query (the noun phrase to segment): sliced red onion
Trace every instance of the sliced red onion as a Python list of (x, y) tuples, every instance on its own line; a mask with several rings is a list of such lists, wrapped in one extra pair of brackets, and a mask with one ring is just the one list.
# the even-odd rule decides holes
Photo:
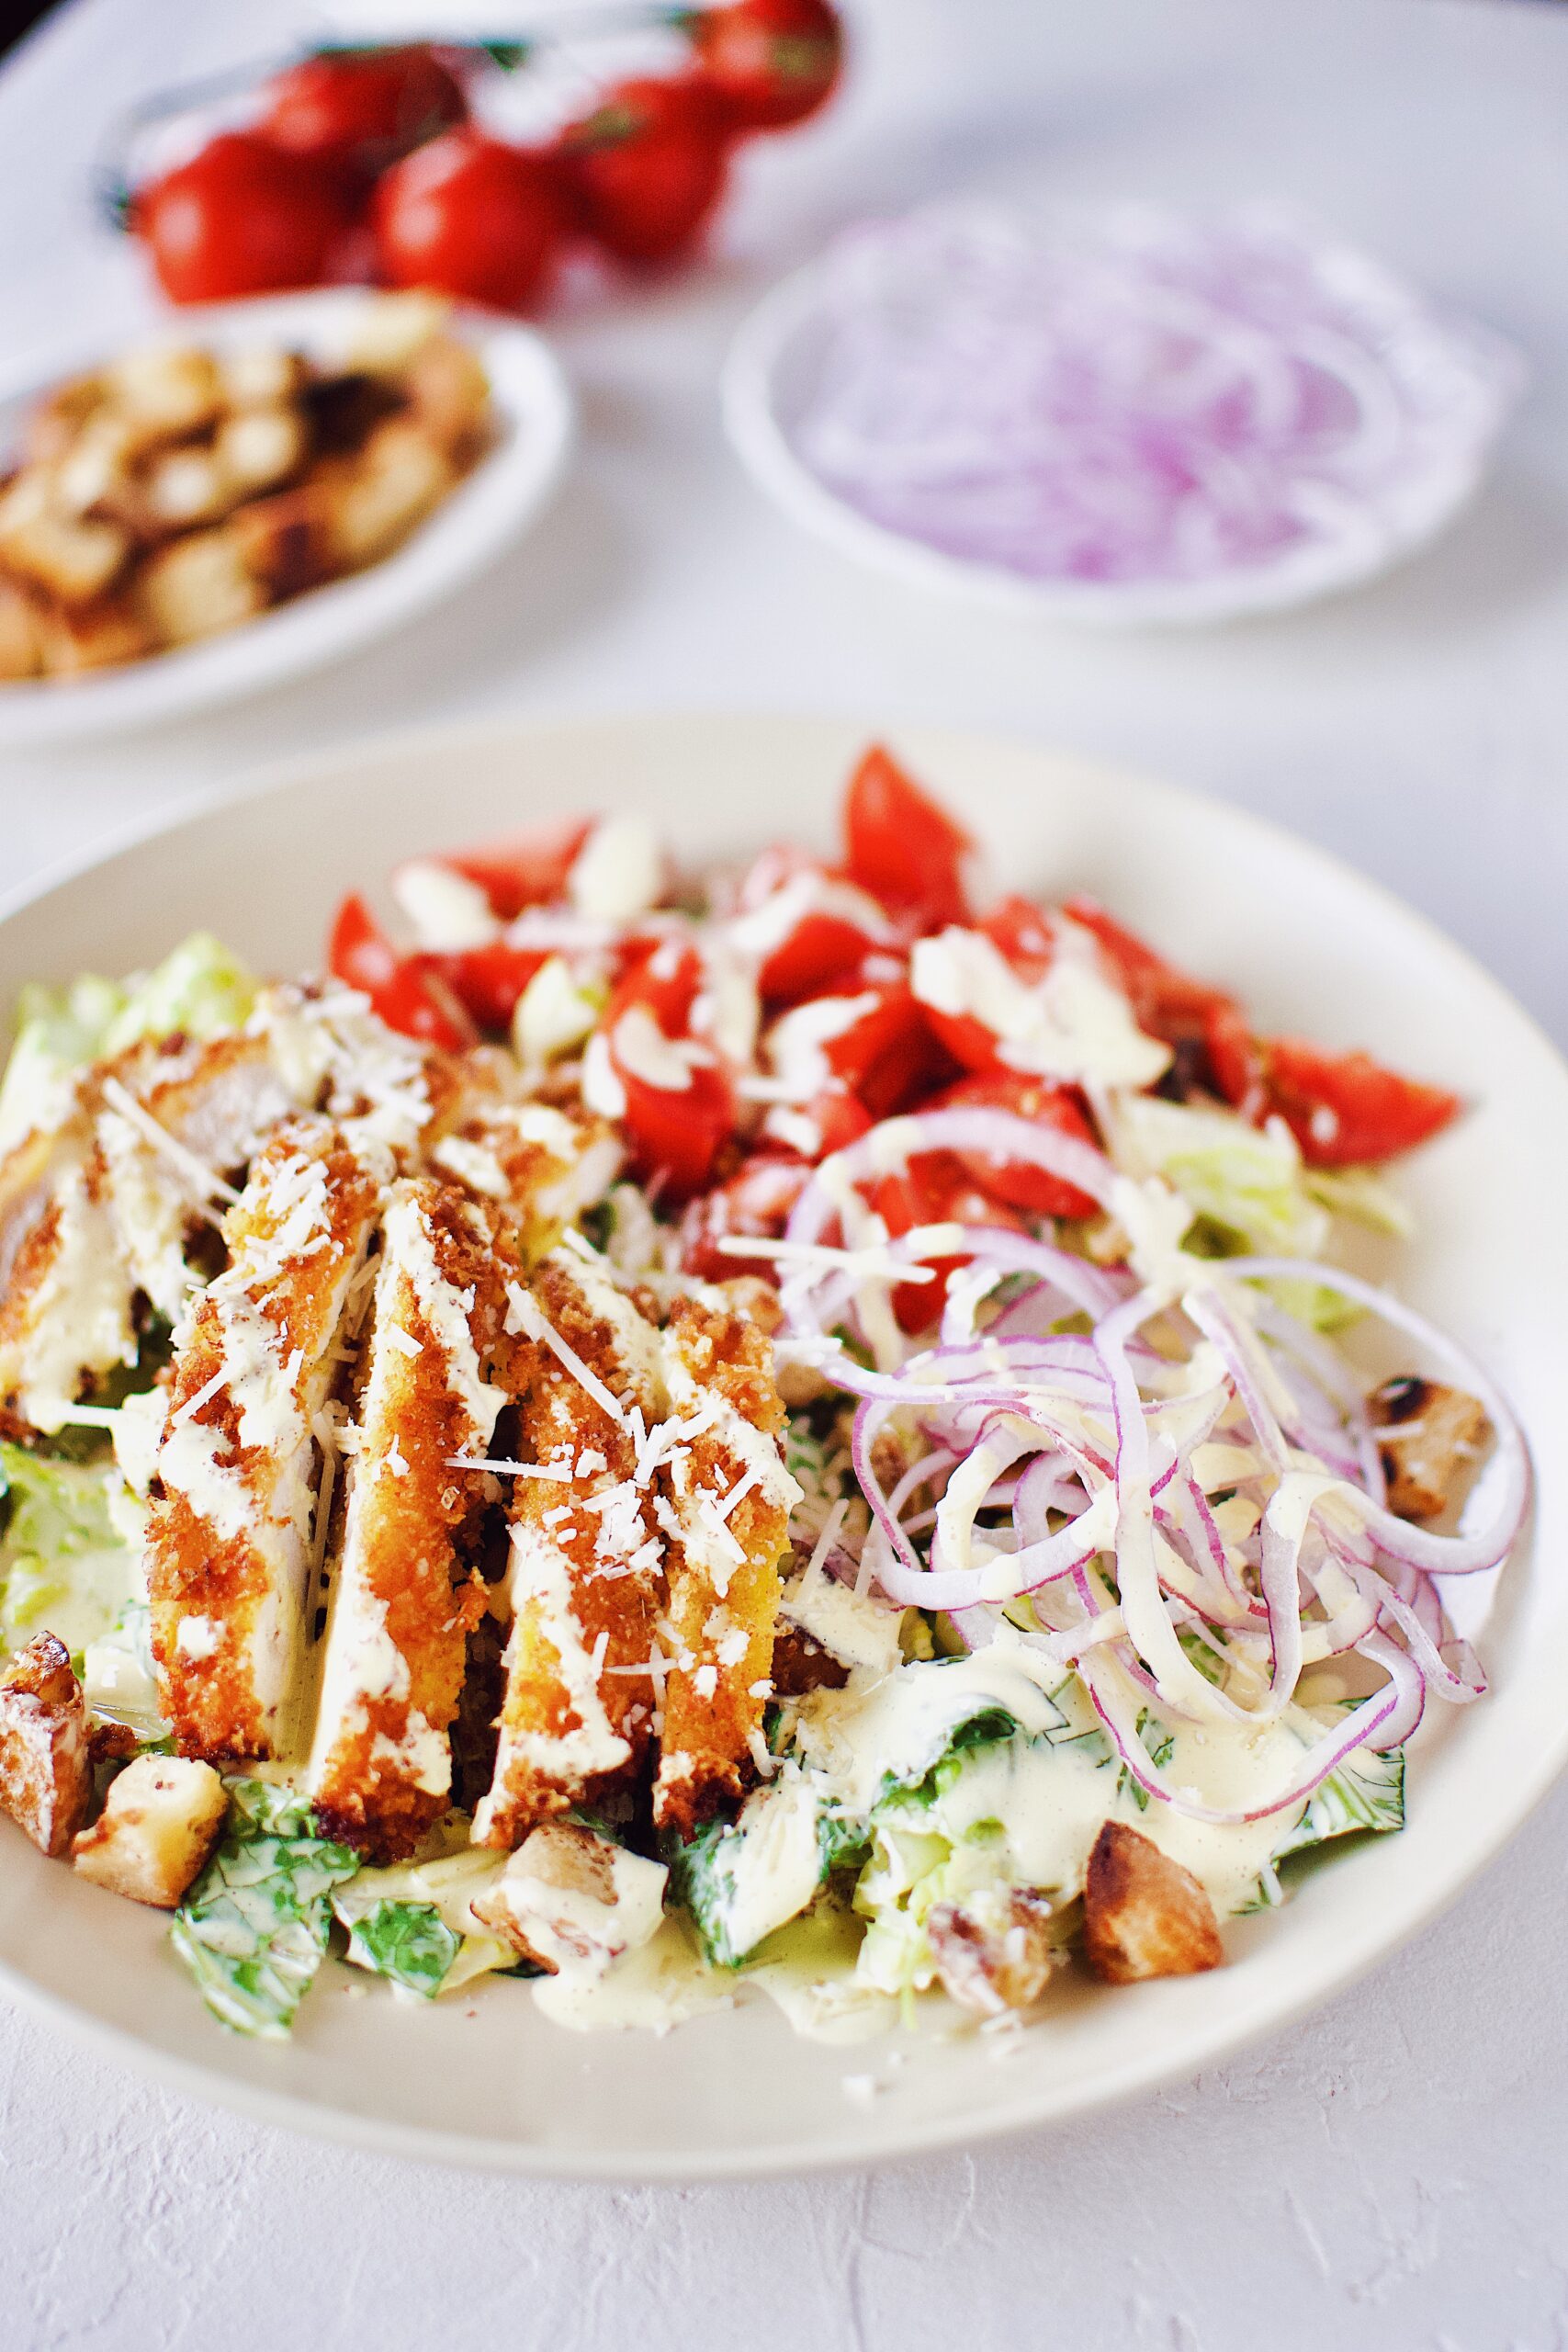
[(882, 1177), (904, 1168), (911, 1157), (938, 1150), (953, 1150), (1044, 1169), (1108, 1207), (1115, 1172), (1109, 1160), (1094, 1147), (1008, 1111), (962, 1108), (914, 1114), (885, 1121), (854, 1143), (823, 1161), (797, 1199), (785, 1227), (792, 1243), (817, 1243), (839, 1212), (842, 1192), (870, 1179)]

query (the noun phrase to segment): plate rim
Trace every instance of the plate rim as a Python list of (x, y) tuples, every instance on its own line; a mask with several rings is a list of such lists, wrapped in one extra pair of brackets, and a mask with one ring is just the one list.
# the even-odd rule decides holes
[[(0, 1987), (21, 2006), (148, 2076), (225, 2110), (368, 2153), (540, 2180), (669, 2186), (805, 2176), (893, 2164), (1049, 2130), (1128, 2104), (1287, 2029), (1370, 1975), (1450, 1908), (1481, 1872), (1506, 1850), (1568, 1767), (1568, 1713), (1515, 1781), (1506, 1806), (1458, 1840), (1456, 1863), (1403, 1899), (1395, 1917), (1292, 1991), (1271, 1988), (1172, 2040), (1168, 2060), (1139, 2054), (1059, 2095), (1039, 2085), (1000, 2109), (902, 2122), (895, 2135), (863, 2125), (826, 2150), (800, 2145), (677, 2153), (560, 2150), (375, 2118), (243, 2079), (205, 2059), (171, 2052), (59, 1996), (0, 1954)], [(1115, 789), (1147, 795), (1176, 810), (1221, 811), (1226, 823), (1394, 912), (1461, 971), (1467, 985), (1526, 1031), (1568, 1090), (1568, 1058), (1549, 1033), (1471, 951), (1386, 885), (1342, 856), (1252, 808), (1116, 759), (1072, 752), (1021, 730), (924, 722), (866, 722), (852, 709), (794, 711), (708, 706), (546, 712), (393, 729), (262, 764), (192, 800), (152, 810), (49, 865), (20, 887), (0, 894), (0, 927), (122, 855), (278, 794), (313, 776), (397, 760), (405, 763), (459, 759), (466, 748), (663, 729), (766, 727), (808, 742), (827, 728), (894, 742), (917, 735), (937, 759), (945, 741), (972, 754), (991, 751), (1079, 767)]]

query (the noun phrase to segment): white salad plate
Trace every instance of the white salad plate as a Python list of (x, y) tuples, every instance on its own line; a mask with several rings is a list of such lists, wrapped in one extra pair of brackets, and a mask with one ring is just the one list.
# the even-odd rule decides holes
[[(1185, 2076), (1302, 2015), (1386, 1958), (1444, 1907), (1518, 1827), (1568, 1758), (1568, 1237), (1560, 1200), (1568, 1151), (1568, 1068), (1519, 1008), (1461, 950), (1371, 882), (1259, 820), (1189, 792), (1012, 741), (915, 727), (895, 731), (893, 746), (972, 828), (1011, 888), (1093, 891), (1189, 967), (1236, 989), (1265, 1028), (1305, 1030), (1333, 1046), (1363, 1046), (1463, 1092), (1468, 1115), (1401, 1171), (1418, 1232), (1398, 1259), (1397, 1288), (1488, 1364), (1523, 1418), (1538, 1473), (1533, 1518), (1506, 1573), (1463, 1616), (1494, 1681), (1489, 1697), (1464, 1711), (1434, 1706), (1410, 1749), (1404, 1831), (1328, 1850), (1283, 1905), (1226, 1927), (1227, 1966), (1209, 1975), (1111, 1989), (1066, 1973), (1038, 2022), (1017, 2033), (907, 2034), (847, 2048), (798, 2040), (761, 1994), (657, 2037), (631, 2032), (583, 2037), (547, 2021), (523, 1982), (496, 1979), (445, 2002), (407, 2004), (333, 1962), (305, 2001), (290, 2043), (236, 2039), (211, 2019), (167, 1944), (165, 1918), (81, 1882), (0, 1821), (0, 1982), (164, 2082), (270, 2120), (389, 2152), (533, 2175), (669, 2182), (882, 2161), (1056, 2122)], [(405, 737), (292, 764), (241, 794), (61, 874), (0, 913), (0, 1005), (27, 980), (141, 967), (192, 928), (211, 927), (258, 967), (285, 974), (314, 965), (333, 902), (348, 887), (378, 888), (395, 859), (554, 820), (566, 810), (649, 810), (693, 863), (743, 853), (784, 832), (828, 846), (842, 783), (869, 729), (840, 720), (661, 715)]]
[[(490, 378), (495, 432), (487, 453), (399, 548), (369, 568), (302, 594), (232, 629), (186, 647), (79, 677), (0, 684), (0, 745), (61, 741), (146, 726), (242, 697), (328, 664), (418, 616), (480, 571), (540, 518), (570, 461), (577, 424), (573, 393), (553, 349), (540, 333), (487, 313), (463, 311), (454, 325), (479, 354)], [(98, 365), (134, 342), (196, 344), (226, 350), (279, 344), (327, 360), (338, 357), (352, 337), (355, 316), (372, 298), (367, 288), (344, 288), (184, 310), (141, 335), (82, 338), (0, 378), (0, 455), (14, 447), (26, 412), (52, 384)]]

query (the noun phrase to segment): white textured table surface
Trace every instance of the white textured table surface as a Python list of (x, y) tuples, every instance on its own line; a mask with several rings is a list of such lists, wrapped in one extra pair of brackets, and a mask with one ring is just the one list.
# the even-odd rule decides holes
[[(1562, 891), (1568, 870), (1568, 22), (1551, 8), (1389, 0), (1192, 8), (1172, 0), (862, 0), (857, 84), (827, 124), (750, 162), (724, 267), (576, 324), (563, 340), (585, 396), (586, 449), (575, 481), (529, 547), (421, 628), (310, 683), (226, 716), (118, 746), (9, 761), (0, 775), (0, 876), (8, 885), (126, 820), (284, 753), (441, 716), (701, 704), (830, 708), (1007, 727), (1158, 770), (1264, 808), (1371, 868), (1465, 940), (1568, 1040)], [(1568, 1792), (1562, 1792), (1441, 1924), (1373, 1980), (1268, 2048), (1132, 2111), (1021, 2144), (877, 2177), (676, 2193), (559, 2189), (441, 2174), (282, 2137), (164, 2096), (28, 2018), (0, 2010), (0, 2343), (19, 2352), (147, 2346), (603, 2347), (1122, 2346), (1181, 2352), (1291, 2346), (1541, 2352), (1568, 2341), (1568, 2010), (1562, 2001)], [(757, 286), (854, 208), (964, 184), (1207, 201), (1274, 191), (1298, 199), (1522, 342), (1537, 382), (1485, 504), (1408, 572), (1339, 605), (1236, 633), (1122, 643), (1053, 634), (911, 598), (794, 537), (757, 500), (720, 445), (712, 385), (727, 334)], [(270, 0), (220, 10), (162, 0), (80, 0), (0, 74), (0, 352), (39, 345), (86, 317), (129, 324), (146, 311), (131, 261), (85, 212), (88, 152), (106, 115), (130, 96), (322, 20)]]

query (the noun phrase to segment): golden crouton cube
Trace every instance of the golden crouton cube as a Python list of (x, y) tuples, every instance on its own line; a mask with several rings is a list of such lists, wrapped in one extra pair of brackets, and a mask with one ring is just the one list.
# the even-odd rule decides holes
[(984, 2017), (1031, 2007), (1041, 1998), (1062, 1955), (1055, 1905), (1047, 1894), (1032, 1889), (1005, 1889), (992, 1899), (977, 1898), (967, 1905), (939, 1904), (931, 1909), (925, 1923), (928, 1940), (942, 1987), (958, 2005)]
[(1105, 1822), (1089, 1857), (1084, 1894), (1084, 1950), (1090, 1966), (1103, 1981), (1118, 1984), (1203, 1972), (1223, 1964), (1224, 1953), (1213, 1905), (1200, 1883), (1146, 1837), (1121, 1822)]
[(194, 347), (152, 346), (123, 352), (105, 372), (107, 396), (124, 415), (133, 421), (146, 447), (158, 439), (173, 439), (194, 434), (214, 421), (223, 399), (218, 368), (212, 354)]
[(255, 406), (226, 417), (218, 427), (210, 455), (231, 502), (278, 487), (299, 469), (307, 455), (307, 437), (301, 412), (288, 405)]
[(38, 467), (17, 477), (0, 498), (0, 560), (11, 572), (67, 606), (87, 604), (107, 591), (131, 550), (127, 532), (112, 522), (82, 518), (65, 512), (56, 503), (54, 477), (50, 469)]
[(38, 617), (26, 594), (12, 583), (0, 579), (0, 680), (10, 681), (35, 676), (42, 666), (42, 650)]
[(227, 1811), (227, 1794), (220, 1774), (208, 1763), (177, 1758), (143, 1756), (130, 1763), (111, 1783), (100, 1819), (74, 1838), (71, 1858), (77, 1871), (96, 1884), (133, 1901), (167, 1910), (176, 1907), (209, 1859), (220, 1836)]
[(1388, 1492), (1388, 1508), (1397, 1515), (1416, 1522), (1439, 1518), (1463, 1497), (1478, 1470), (1493, 1434), (1488, 1416), (1480, 1402), (1465, 1391), (1412, 1375), (1389, 1381), (1370, 1399)]
[(275, 346), (260, 345), (219, 355), (216, 361), (221, 401), (231, 411), (288, 402), (302, 387), (308, 371), (302, 355)]
[(490, 381), (478, 354), (467, 344), (449, 334), (440, 334), (432, 336), (410, 365), (403, 382), (416, 420), (435, 442), (460, 461), (474, 454), (482, 441), (490, 401)]
[(100, 409), (106, 397), (102, 377), (95, 374), (66, 380), (49, 392), (28, 414), (23, 432), (23, 456), (27, 464), (51, 463), (62, 457), (73, 446), (85, 423)]
[(235, 501), (231, 483), (213, 449), (190, 447), (172, 449), (158, 456), (149, 464), (142, 487), (147, 519), (154, 532), (186, 530), (192, 526), (221, 520)]
[(53, 469), (53, 498), (59, 510), (77, 517), (96, 511), (113, 520), (132, 526), (141, 495), (131, 471), (136, 453), (133, 435), (123, 418), (107, 409), (92, 415)]
[(415, 424), (393, 417), (374, 429), (356, 460), (348, 461), (333, 476), (330, 510), (332, 540), (337, 569), (353, 570), (372, 562), (396, 546), (452, 488), (456, 473), (449, 458)]
[(74, 610), (44, 609), (35, 614), (43, 669), (48, 675), (73, 675), (139, 659), (157, 649), (157, 641), (141, 611), (129, 593), (106, 597)]
[(292, 490), (249, 502), (232, 516), (228, 527), (242, 547), (246, 570), (263, 586), (271, 601), (282, 601), (331, 577), (333, 568), (330, 495), (322, 485), (309, 480)]
[(158, 638), (167, 644), (182, 644), (220, 632), (254, 616), (267, 605), (266, 591), (248, 564), (243, 540), (227, 525), (175, 540), (148, 560), (136, 582), (141, 612)]
[(382, 295), (367, 303), (360, 313), (343, 365), (350, 371), (381, 375), (400, 375), (444, 326), (450, 306), (440, 297), (418, 289)]
[(52, 1858), (63, 1855), (87, 1816), (94, 1788), (86, 1717), (82, 1691), (63, 1643), (48, 1632), (39, 1634), (0, 1672), (0, 1804), (40, 1850)]

